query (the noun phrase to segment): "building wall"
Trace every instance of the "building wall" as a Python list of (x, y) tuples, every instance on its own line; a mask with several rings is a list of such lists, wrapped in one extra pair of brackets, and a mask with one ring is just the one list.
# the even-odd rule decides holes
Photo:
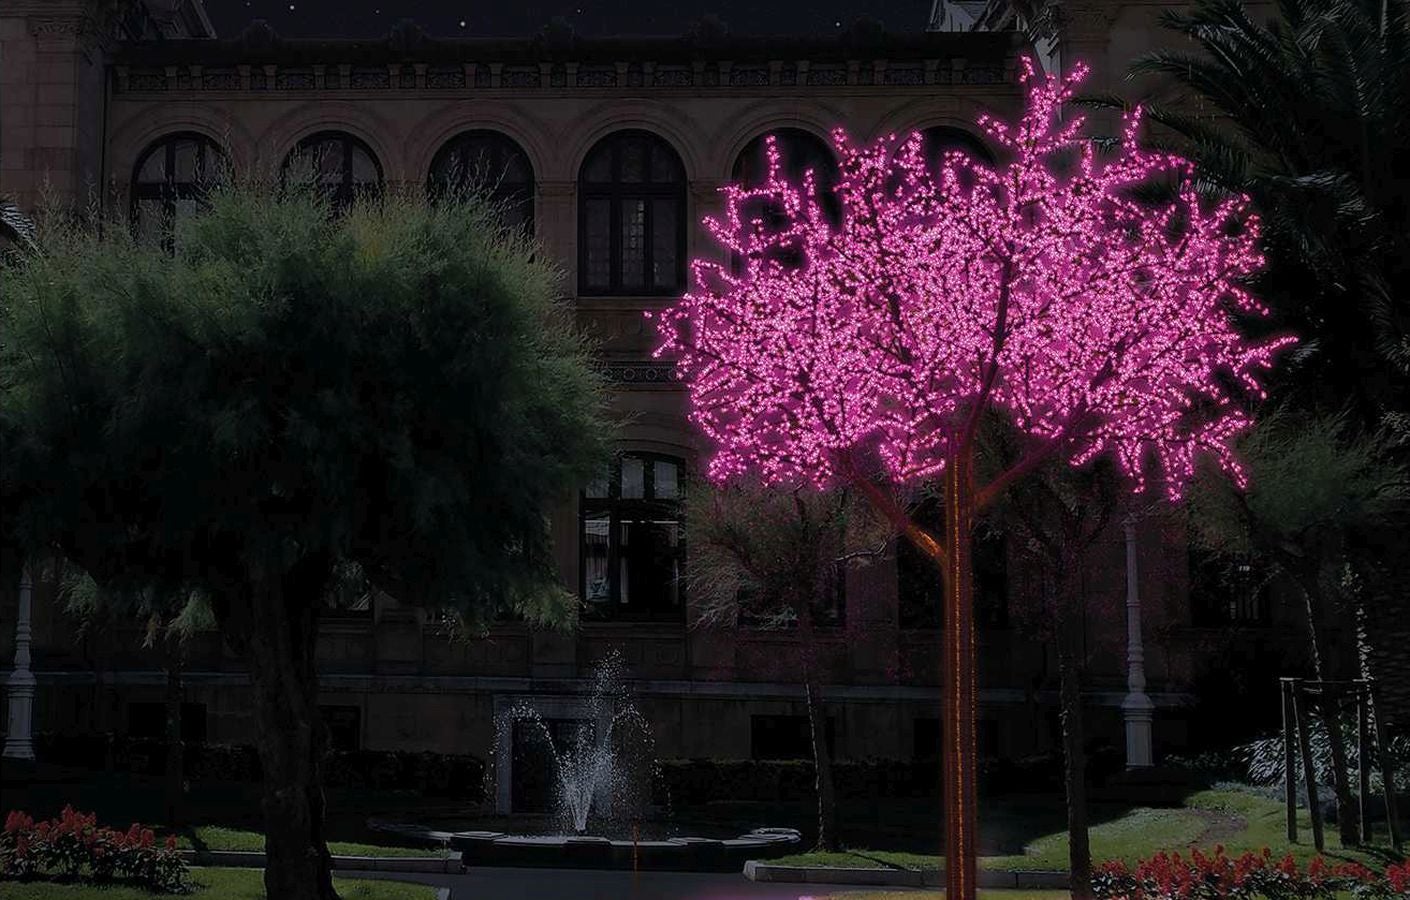
[[(81, 47), (69, 5), (13, 2), (0, 15), (0, 188), (32, 204), (45, 177), (69, 200), (80, 201), (94, 182), (111, 208), (123, 212), (137, 160), (154, 141), (179, 130), (203, 133), (227, 150), (239, 178), (270, 179), (299, 139), (326, 128), (350, 132), (371, 147), (392, 187), (420, 189), (437, 148), (464, 129), (491, 128), (514, 138), (534, 166), (536, 237), (565, 270), (564, 293), (584, 330), (596, 338), (615, 381), (612, 409), (626, 421), (622, 448), (672, 453), (698, 464), (701, 448), (684, 418), (684, 394), (648, 356), (654, 338), (642, 312), (662, 306), (662, 298), (576, 296), (578, 170), (594, 143), (617, 129), (645, 129), (669, 142), (686, 168), (688, 222), (720, 209), (716, 189), (729, 178), (737, 154), (753, 137), (784, 126), (824, 134), (839, 124), (857, 139), (940, 124), (969, 130), (981, 111), (1010, 115), (1018, 108), (1014, 43), (1008, 35), (947, 34), (882, 47), (781, 45), (771, 59), (755, 45), (682, 51), (676, 42), (534, 51), (533, 45), (428, 48), (403, 34), (381, 47), (279, 41), (258, 31), (224, 42), (179, 41), (118, 47), (107, 60)], [(454, 642), (421, 610), (381, 601), (367, 616), (331, 619), (321, 629), (322, 702), (359, 709), (362, 747), (490, 754), (496, 699), (533, 693), (557, 697), (581, 694), (591, 664), (613, 649), (622, 651), (664, 756), (749, 757), (751, 716), (803, 713), (795, 636), (744, 629), (707, 629), (676, 623), (583, 623), (570, 635), (505, 624), (479, 640)], [(921, 720), (938, 716), (939, 633), (899, 627), (894, 558), (849, 575), (845, 626), (824, 638), (822, 651), (840, 756), (910, 757)], [(77, 636), (46, 581), (35, 604), (36, 667), (40, 672), (39, 730), (126, 730), (129, 703), (159, 701), (164, 680), (135, 630), (118, 623)], [(1010, 626), (980, 633), (981, 699), (997, 751), (1018, 756), (1051, 747), (1056, 673), (1052, 648), (1022, 609), (1033, 595), (1016, 567)], [(1156, 519), (1140, 525), (1140, 582), (1147, 638), (1147, 670), (1164, 732), (1179, 734), (1177, 706), (1200, 669), (1211, 636), (1190, 624), (1184, 538), (1176, 522)], [(1124, 543), (1114, 527), (1089, 564), (1086, 598), (1090, 701), (1110, 727), (1124, 687)], [(189, 700), (206, 705), (209, 740), (245, 741), (252, 723), (243, 666), (212, 633), (194, 641), (187, 679)], [(1103, 16), (1089, 52), (1128, 55), (1143, 41), (1151, 4), (1126, 4)], [(564, 584), (577, 587), (578, 507), (570, 502), (552, 516)], [(489, 69), (484, 84), (438, 89), (429, 77), (450, 59)], [(579, 87), (574, 54), (614, 68), (619, 87)], [(387, 88), (352, 87), (353, 64), (392, 66)], [(652, 71), (678, 63), (691, 69), (691, 86), (655, 85)], [(312, 73), (314, 87), (280, 88), (280, 70)], [(710, 253), (700, 228), (689, 229), (687, 253)], [(808, 71), (836, 65), (836, 83), (809, 83)], [(0, 616), (0, 653), (9, 656), (13, 630)], [(6, 575), (0, 614), (14, 610), (12, 579)], [(513, 86), (518, 71), (540, 83)]]

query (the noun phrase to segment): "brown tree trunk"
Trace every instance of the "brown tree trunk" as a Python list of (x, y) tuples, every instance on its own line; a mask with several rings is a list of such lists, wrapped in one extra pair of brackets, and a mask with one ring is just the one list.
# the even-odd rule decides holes
[(325, 801), (320, 774), (327, 741), (318, 711), (315, 658), (319, 601), (330, 569), (324, 560), (299, 563), (286, 577), (254, 589), (244, 636), (245, 653), (254, 689), (257, 722), (256, 741), (264, 776), (262, 802), (266, 831), (265, 889), (269, 900), (337, 900), (331, 878), (331, 861), (324, 830)]
[(830, 754), (826, 739), (826, 710), (820, 696), (820, 691), (810, 671), (805, 677), (805, 691), (814, 761), (818, 804), (818, 827), (817, 850), (834, 851), (841, 849), (836, 827), (836, 802)]
[(1091, 882), (1091, 867), (1085, 775), (1085, 754), (1079, 655), (1080, 651), (1081, 622), (1067, 574), (1058, 572), (1061, 593), (1057, 601), (1058, 662), (1060, 685), (1060, 714), (1064, 755), (1064, 773), (1069, 841), (1069, 866), (1071, 874), (1070, 894), (1079, 900), (1088, 900), (1092, 897)]
[(948, 900), (975, 900), (977, 883), (977, 805), (976, 736), (977, 694), (971, 549), (975, 516), (971, 458), (964, 456), (951, 461), (945, 472), (945, 543), (948, 554), (943, 578), (945, 602), (942, 642), (942, 680), (943, 700), (941, 729), (946, 842), (946, 883)]
[(166, 823), (168, 828), (175, 828), (183, 824), (184, 772), (184, 744), (182, 738), (182, 708), (184, 693), (182, 651), (172, 645), (176, 639), (168, 637), (168, 649), (166, 665), (166, 692), (165, 697), (166, 721), (165, 808)]

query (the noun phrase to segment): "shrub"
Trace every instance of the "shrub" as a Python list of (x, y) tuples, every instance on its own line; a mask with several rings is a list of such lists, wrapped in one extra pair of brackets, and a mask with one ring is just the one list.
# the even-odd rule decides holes
[(1329, 900), (1346, 892), (1359, 900), (1380, 900), (1406, 896), (1410, 889), (1410, 862), (1390, 866), (1382, 876), (1358, 862), (1329, 865), (1319, 855), (1302, 871), (1291, 854), (1275, 862), (1268, 847), (1259, 854), (1247, 852), (1236, 858), (1227, 857), (1221, 844), (1210, 856), (1195, 848), (1186, 859), (1178, 853), (1160, 853), (1140, 861), (1133, 871), (1120, 861), (1107, 862), (1095, 868), (1092, 880), (1093, 894), (1100, 900), (1209, 900), (1267, 898), (1271, 900)]
[[(1243, 760), (1249, 779), (1257, 784), (1277, 785), (1284, 780), (1284, 751), (1282, 734), (1274, 734), (1235, 748), (1233, 752)], [(1332, 757), (1328, 731), (1320, 719), (1312, 718), (1309, 724), (1309, 745), (1313, 757), (1315, 776), (1320, 783), (1330, 783), (1332, 779)], [(1410, 736), (1397, 736), (1388, 741), (1386, 749), (1387, 765), (1397, 788), (1410, 784)], [(1349, 771), (1354, 773), (1359, 763), (1354, 723), (1346, 721), (1343, 725), (1344, 736), (1342, 744), (1345, 750)], [(1371, 791), (1379, 793), (1382, 789), (1380, 761), (1372, 746)], [(1301, 781), (1300, 767), (1296, 774)]]
[[(324, 783), (327, 787), (360, 789), (415, 790), (426, 796), (481, 801), (484, 797), (484, 762), (475, 756), (427, 752), (358, 750), (354, 751), (330, 751), (324, 761)], [(166, 743), (159, 739), (101, 735), (68, 736), (45, 733), (38, 738), (46, 759), (67, 765), (89, 768), (103, 768), (109, 761), (119, 771), (156, 776), (164, 772)], [(184, 748), (184, 770), (193, 779), (253, 782), (262, 779), (259, 757), (253, 746), (189, 743)]]
[(169, 837), (158, 847), (152, 830), (135, 823), (126, 832), (96, 825), (96, 815), (79, 813), (67, 805), (58, 818), (37, 822), (21, 810), (9, 812), (0, 836), (0, 880), (43, 878), (88, 879), (98, 882), (109, 882), (120, 879), (154, 892), (165, 893), (188, 893), (192, 888), (187, 867), (176, 849), (175, 837)]

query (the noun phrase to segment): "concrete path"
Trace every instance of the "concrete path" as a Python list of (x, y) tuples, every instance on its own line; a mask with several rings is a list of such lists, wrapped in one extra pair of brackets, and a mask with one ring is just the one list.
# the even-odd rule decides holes
[(636, 873), (612, 871), (527, 868), (472, 868), (462, 875), (445, 875), (371, 872), (346, 873), (347, 877), (392, 879), (452, 888), (450, 900), (797, 900), (847, 891), (865, 890), (854, 885), (778, 884), (751, 882), (741, 874), (646, 872)]

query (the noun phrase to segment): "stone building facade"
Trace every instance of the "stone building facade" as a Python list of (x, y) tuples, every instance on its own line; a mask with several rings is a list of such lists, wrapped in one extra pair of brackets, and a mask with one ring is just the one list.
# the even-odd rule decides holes
[[(591, 664), (611, 649), (622, 652), (663, 757), (745, 758), (795, 754), (804, 711), (794, 636), (782, 631), (693, 627), (690, 600), (673, 585), (690, 545), (678, 527), (680, 486), (701, 461), (702, 447), (685, 420), (683, 393), (666, 364), (649, 359), (653, 336), (643, 316), (681, 291), (685, 259), (709, 251), (698, 221), (719, 208), (717, 187), (752, 171), (762, 135), (777, 133), (799, 158), (825, 160), (827, 132), (839, 124), (858, 138), (923, 129), (933, 141), (985, 151), (974, 123), (981, 111), (1012, 114), (1018, 107), (1015, 61), (1028, 45), (1017, 31), (886, 34), (862, 25), (835, 39), (751, 39), (699, 33), (687, 38), (588, 41), (550, 30), (523, 40), (434, 41), (407, 24), (381, 41), (286, 40), (257, 23), (238, 36), (215, 37), (194, 2), (148, 3), (146, 18), (127, 25), (139, 39), (119, 41), (88, 35), (77, 1), (9, 0), (0, 11), (0, 191), (31, 208), (46, 194), (77, 203), (93, 198), (145, 228), (160, 229), (193, 206), (198, 180), (217, 171), (258, 179), (311, 171), (337, 194), (372, 188), (435, 189), (488, 166), (505, 207), (563, 265), (565, 298), (600, 345), (625, 435), (610, 486), (591, 486), (552, 518), (562, 578), (584, 598), (585, 614), (571, 635), (504, 624), (482, 639), (456, 643), (425, 611), (386, 600), (328, 616), (320, 639), (323, 702), (338, 744), (373, 749), (422, 749), (490, 755), (495, 710), (530, 695), (572, 717)], [(836, 754), (843, 758), (924, 756), (938, 749), (938, 615), (927, 617), (926, 592), (896, 553), (848, 576), (841, 607), (822, 633)], [(1147, 675), (1155, 704), (1157, 753), (1184, 745), (1191, 693), (1236, 622), (1267, 635), (1276, 623), (1266, 598), (1201, 595), (1178, 520), (1148, 516), (1136, 529)], [(35, 610), (36, 730), (145, 732), (157, 729), (164, 681), (159, 662), (121, 623), (78, 635), (42, 572)], [(1042, 634), (1024, 626), (1036, 589), (1012, 563), (1015, 547), (991, 546), (980, 653), (984, 750), (1015, 757), (1052, 748), (1056, 715), (1056, 656)], [(1089, 721), (1096, 738), (1121, 747), (1120, 704), (1126, 690), (1125, 543), (1116, 526), (1087, 572)], [(212, 633), (197, 638), (186, 675), (191, 737), (240, 743), (250, 728), (248, 685), (240, 664)], [(1092, 3), (1073, 20), (1071, 46), (1114, 71), (1143, 43), (1156, 3)], [(0, 607), (0, 659), (12, 653), (14, 574), (7, 572)]]

